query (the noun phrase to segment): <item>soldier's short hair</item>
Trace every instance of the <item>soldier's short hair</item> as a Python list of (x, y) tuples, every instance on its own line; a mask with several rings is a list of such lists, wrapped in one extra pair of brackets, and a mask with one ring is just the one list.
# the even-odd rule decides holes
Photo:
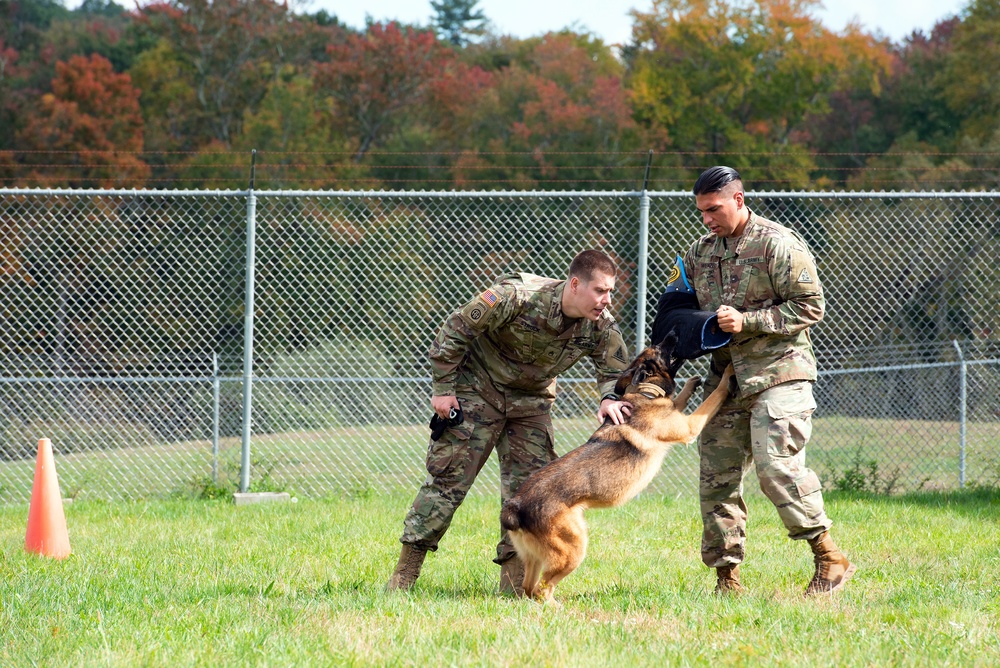
[(611, 258), (603, 252), (596, 250), (587, 250), (578, 254), (572, 261), (569, 268), (569, 276), (578, 278), (587, 282), (591, 281), (595, 272), (597, 272), (614, 277), (617, 275), (617, 267)]
[(740, 187), (742, 187), (742, 180), (739, 173), (733, 168), (726, 166), (717, 166), (707, 169), (701, 173), (694, 186), (693, 192), (696, 196), (720, 191), (731, 183), (738, 182)]

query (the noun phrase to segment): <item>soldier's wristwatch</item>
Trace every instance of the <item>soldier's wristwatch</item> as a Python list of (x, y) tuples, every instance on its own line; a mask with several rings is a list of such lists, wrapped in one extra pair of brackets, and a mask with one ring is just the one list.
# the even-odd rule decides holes
[(612, 393), (608, 393), (601, 397), (601, 402), (605, 401), (603, 400), (620, 401), (621, 397), (616, 394)]

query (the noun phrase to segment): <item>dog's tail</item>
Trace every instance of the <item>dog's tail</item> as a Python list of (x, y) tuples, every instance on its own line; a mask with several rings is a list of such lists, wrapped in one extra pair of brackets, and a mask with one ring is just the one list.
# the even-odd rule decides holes
[(521, 529), (521, 499), (515, 496), (507, 500), (504, 504), (501, 511), (500, 518), (502, 528), (507, 531), (517, 531)]

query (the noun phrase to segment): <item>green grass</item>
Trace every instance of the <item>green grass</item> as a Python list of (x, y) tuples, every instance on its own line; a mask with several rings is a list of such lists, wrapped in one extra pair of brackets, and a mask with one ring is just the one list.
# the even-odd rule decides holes
[(957, 493), (885, 497), (827, 494), (836, 540), (860, 566), (854, 581), (833, 599), (805, 600), (800, 595), (813, 570), (806, 544), (786, 540), (772, 507), (759, 495), (751, 496), (748, 556), (741, 574), (751, 594), (734, 600), (711, 597), (712, 573), (699, 560), (700, 523), (694, 498), (646, 495), (622, 508), (588, 513), (592, 537), (588, 560), (556, 590), (564, 607), (557, 609), (495, 595), (498, 568), (490, 562), (497, 536), (497, 500), (486, 496), (468, 499), (437, 553), (430, 555), (414, 593), (387, 595), (381, 590), (398, 557), (398, 537), (411, 494), (367, 495), (280, 505), (236, 507), (228, 503), (175, 500), (136, 503), (81, 501), (65, 507), (74, 555), (62, 562), (23, 553), (26, 505), (0, 506), (0, 666), (257, 665), (541, 665), (545, 666), (610, 665), (802, 665), (983, 666), (1000, 664), (1000, 552), (997, 547), (1000, 491), (980, 489)]

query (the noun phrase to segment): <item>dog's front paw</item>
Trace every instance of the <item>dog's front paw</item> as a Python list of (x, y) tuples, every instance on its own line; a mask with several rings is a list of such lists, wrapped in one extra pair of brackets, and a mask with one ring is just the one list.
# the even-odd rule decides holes
[(686, 381), (684, 389), (694, 391), (700, 388), (704, 383), (703, 379), (699, 376), (695, 376), (690, 378)]

